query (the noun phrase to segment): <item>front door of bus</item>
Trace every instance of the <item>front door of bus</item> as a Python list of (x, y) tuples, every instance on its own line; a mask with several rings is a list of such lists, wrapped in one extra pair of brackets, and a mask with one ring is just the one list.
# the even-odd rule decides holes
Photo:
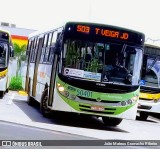
[(38, 68), (39, 63), (40, 59), (41, 52), (42, 52), (43, 38), (39, 38), (38, 47), (37, 52), (38, 50), (37, 54), (38, 52), (35, 62), (34, 73), (33, 77), (32, 92), (32, 96), (35, 97), (36, 95), (36, 88), (37, 82)]

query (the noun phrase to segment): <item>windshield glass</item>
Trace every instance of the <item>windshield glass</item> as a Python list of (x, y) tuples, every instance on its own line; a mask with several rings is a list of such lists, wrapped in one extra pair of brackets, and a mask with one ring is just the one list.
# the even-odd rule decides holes
[(160, 57), (158, 56), (145, 55), (145, 59), (146, 57), (147, 61), (143, 61), (147, 63), (142, 65), (146, 65), (145, 72), (145, 74), (142, 78), (143, 82), (142, 86), (143, 85), (155, 87), (159, 87), (160, 85), (160, 78), (159, 80), (160, 72)]
[(7, 66), (7, 51), (8, 47), (7, 44), (0, 43), (0, 67), (2, 68)]
[(142, 50), (140, 49), (123, 44), (107, 43), (101, 43), (89, 42), (78, 40), (66, 40), (64, 44), (63, 63), (63, 74), (67, 76), (74, 77), (78, 77), (81, 79), (85, 79), (93, 81), (104, 82), (109, 83), (130, 84), (134, 84), (134, 85), (138, 84), (139, 78), (142, 59)]

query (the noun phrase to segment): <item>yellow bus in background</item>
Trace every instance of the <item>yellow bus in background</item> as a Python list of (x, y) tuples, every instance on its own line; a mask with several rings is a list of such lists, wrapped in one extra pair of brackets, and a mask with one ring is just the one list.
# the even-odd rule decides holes
[(155, 46), (147, 44), (146, 43), (144, 50), (144, 54), (142, 72), (141, 83), (140, 94), (140, 98), (138, 106), (138, 110), (140, 113), (140, 117), (142, 120), (146, 120), (149, 114), (152, 113), (160, 113), (160, 47)]
[(11, 69), (9, 63), (10, 57), (13, 57), (13, 52), (11, 36), (9, 32), (4, 30), (1, 30), (0, 28), (0, 97), (3, 97), (4, 93), (8, 91), (9, 83), (10, 80), (9, 77), (11, 73)]

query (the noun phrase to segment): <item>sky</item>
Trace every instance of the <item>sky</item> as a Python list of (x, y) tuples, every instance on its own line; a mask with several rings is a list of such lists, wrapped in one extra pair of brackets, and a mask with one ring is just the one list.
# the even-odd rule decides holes
[(0, 0), (0, 11), (1, 9), (0, 18), (0, 22), (8, 22), (14, 24), (18, 27), (31, 29), (42, 30), (49, 28), (59, 27), (68, 21), (80, 21), (100, 23), (118, 26), (125, 27), (130, 29), (139, 31), (145, 33), (146, 37), (146, 41), (160, 46), (160, 0)]

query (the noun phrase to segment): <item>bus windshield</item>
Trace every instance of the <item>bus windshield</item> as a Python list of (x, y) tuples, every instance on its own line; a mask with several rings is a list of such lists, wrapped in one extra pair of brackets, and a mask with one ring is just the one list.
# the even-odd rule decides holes
[(139, 80), (139, 74), (141, 65), (142, 57), (142, 49), (138, 48), (124, 44), (111, 43), (104, 43), (85, 41), (79, 40), (75, 40), (67, 39), (64, 44), (63, 63), (63, 75), (71, 77), (76, 77), (80, 79), (86, 79), (91, 81), (95, 81), (107, 83), (124, 84), (137, 85)]
[(7, 65), (7, 51), (8, 47), (7, 44), (0, 43), (0, 68), (6, 67)]
[(146, 55), (147, 59), (146, 68), (144, 69), (146, 69), (144, 77), (141, 78), (145, 81), (144, 85), (149, 86), (155, 87), (159, 87), (160, 85), (159, 81), (160, 81), (159, 77), (160, 69), (159, 70), (160, 62), (160, 57), (158, 56), (150, 55)]

